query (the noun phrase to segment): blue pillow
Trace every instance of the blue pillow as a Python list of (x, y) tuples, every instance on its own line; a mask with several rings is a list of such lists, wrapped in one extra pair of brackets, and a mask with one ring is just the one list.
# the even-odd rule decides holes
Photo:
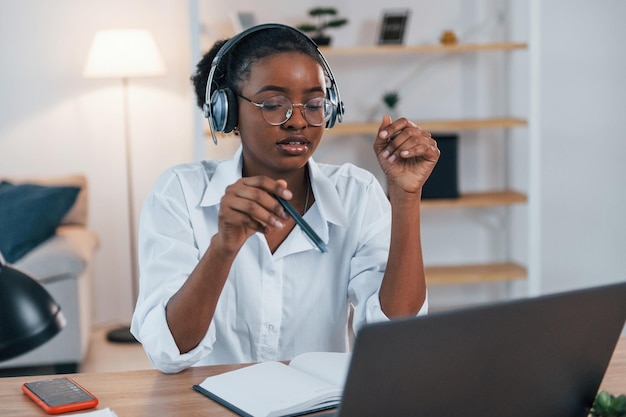
[(0, 251), (7, 262), (12, 263), (18, 260), (29, 251), (52, 236), (63, 218), (73, 205), (81, 188), (72, 186), (45, 186), (33, 184), (22, 184), (16, 185), (2, 180), (0, 184)]

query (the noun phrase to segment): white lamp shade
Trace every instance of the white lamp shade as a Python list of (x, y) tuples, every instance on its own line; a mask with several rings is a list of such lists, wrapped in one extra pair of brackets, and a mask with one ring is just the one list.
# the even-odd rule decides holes
[(141, 77), (163, 75), (166, 71), (164, 63), (153, 38), (149, 31), (136, 29), (108, 29), (97, 32), (92, 43), (84, 70), (83, 75), (89, 78), (114, 78)]

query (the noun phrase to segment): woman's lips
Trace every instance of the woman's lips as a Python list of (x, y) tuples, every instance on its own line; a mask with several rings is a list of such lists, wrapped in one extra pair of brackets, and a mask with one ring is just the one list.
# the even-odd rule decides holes
[(278, 147), (284, 152), (293, 155), (299, 155), (307, 152), (310, 144), (308, 140), (301, 138), (291, 138), (278, 142)]

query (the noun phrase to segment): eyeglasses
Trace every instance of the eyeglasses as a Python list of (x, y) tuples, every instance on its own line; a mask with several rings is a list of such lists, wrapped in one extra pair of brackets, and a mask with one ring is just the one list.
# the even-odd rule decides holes
[(270, 125), (277, 126), (281, 125), (288, 121), (292, 116), (294, 107), (300, 107), (305, 120), (312, 126), (320, 126), (326, 123), (330, 119), (334, 105), (327, 98), (323, 97), (312, 98), (304, 104), (294, 104), (286, 97), (282, 95), (274, 96), (266, 99), (260, 103), (255, 102), (241, 95), (238, 96), (261, 109), (263, 117)]

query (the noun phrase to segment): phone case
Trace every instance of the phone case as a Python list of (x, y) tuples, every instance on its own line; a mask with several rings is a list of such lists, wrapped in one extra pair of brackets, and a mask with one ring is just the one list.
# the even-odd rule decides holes
[(98, 399), (92, 394), (72, 379), (68, 377), (60, 377), (46, 380), (23, 383), (22, 388), (23, 392), (28, 396), (45, 411), (49, 414), (57, 414), (95, 407), (98, 403)]

